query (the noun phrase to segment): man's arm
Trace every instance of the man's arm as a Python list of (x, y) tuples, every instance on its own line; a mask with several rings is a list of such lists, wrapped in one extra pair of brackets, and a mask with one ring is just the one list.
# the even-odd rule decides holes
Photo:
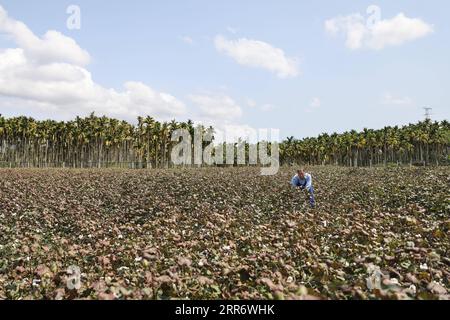
[(312, 184), (312, 178), (310, 174), (309, 174), (305, 177), (306, 179), (306, 184), (305, 189), (309, 192), (311, 190)]
[(291, 185), (294, 187), (299, 187), (298, 178), (297, 176), (294, 176), (291, 181)]

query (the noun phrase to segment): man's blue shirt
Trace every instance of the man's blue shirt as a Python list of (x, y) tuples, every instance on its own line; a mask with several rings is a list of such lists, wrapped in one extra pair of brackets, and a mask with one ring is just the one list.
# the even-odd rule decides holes
[(302, 179), (297, 175), (295, 175), (292, 179), (291, 183), (293, 187), (303, 187), (307, 190), (310, 191), (312, 187), (312, 177), (310, 174), (306, 173), (304, 179)]

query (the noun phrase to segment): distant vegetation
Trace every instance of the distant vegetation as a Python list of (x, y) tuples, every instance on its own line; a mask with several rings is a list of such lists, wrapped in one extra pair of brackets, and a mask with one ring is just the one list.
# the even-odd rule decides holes
[(428, 120), (402, 127), (388, 127), (378, 130), (364, 129), (361, 133), (354, 130), (340, 134), (323, 134), (316, 138), (307, 138), (303, 140), (297, 140), (291, 137), (282, 143), (280, 152), (283, 163), (306, 163), (312, 165), (319, 165), (330, 164), (346, 166), (367, 166), (397, 164), (422, 165), (449, 164), (450, 132), (450, 125), (448, 121), (434, 122)]
[[(74, 121), (62, 122), (49, 120), (41, 121), (26, 117), (7, 118), (0, 116), (0, 166), (7, 167), (71, 167), (82, 168), (105, 167), (144, 168), (166, 168), (171, 166), (170, 159), (171, 150), (175, 143), (171, 141), (172, 131), (181, 128), (187, 129), (194, 134), (194, 122), (160, 122), (150, 117), (139, 117), (136, 126), (124, 121), (105, 117), (98, 117), (92, 114), (85, 118), (77, 117)], [(291, 136), (280, 144), (280, 160), (283, 165), (296, 164), (355, 166), (400, 165), (436, 165), (449, 164), (450, 126), (448, 121), (437, 122), (425, 121), (402, 127), (388, 127), (378, 130), (365, 129), (361, 132), (352, 131), (339, 134), (323, 134), (316, 138), (307, 138), (300, 141)], [(213, 128), (202, 128), (204, 132), (213, 131)]]
[(71, 167), (82, 168), (105, 167), (144, 168), (169, 167), (171, 147), (176, 143), (171, 142), (171, 135), (174, 130), (182, 128), (194, 133), (194, 125), (192, 121), (184, 122), (178, 122), (174, 121), (161, 123), (150, 117), (143, 118), (139, 116), (137, 125), (133, 125), (125, 121), (104, 117), (98, 117), (93, 114), (85, 118), (77, 117), (74, 121), (60, 122), (51, 120), (37, 121), (32, 118), (20, 117), (6, 119), (0, 116), (0, 162), (3, 166), (20, 167)]

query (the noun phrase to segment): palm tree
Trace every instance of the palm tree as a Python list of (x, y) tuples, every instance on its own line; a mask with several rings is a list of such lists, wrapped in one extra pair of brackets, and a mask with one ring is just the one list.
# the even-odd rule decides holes
[[(169, 157), (175, 142), (170, 141), (173, 131), (179, 128), (188, 129), (192, 136), (195, 130), (201, 130), (202, 134), (209, 133), (214, 134), (214, 128), (194, 127), (194, 123), (190, 120), (186, 122), (160, 122), (149, 116), (138, 118), (136, 125), (106, 117), (98, 117), (93, 113), (85, 118), (76, 117), (73, 121), (59, 122), (50, 120), (40, 121), (25, 117), (6, 118), (0, 115), (0, 165), (12, 167), (76, 167), (80, 168), (113, 166), (137, 168), (170, 167)], [(281, 164), (303, 163), (315, 165), (371, 166), (392, 163), (411, 165), (418, 162), (429, 165), (449, 164), (450, 138), (450, 125), (448, 121), (436, 122), (427, 121), (400, 127), (386, 127), (379, 130), (365, 129), (361, 132), (351, 131), (340, 134), (322, 134), (316, 138), (307, 138), (300, 140), (290, 137), (280, 144)], [(246, 142), (246, 159), (253, 146)]]

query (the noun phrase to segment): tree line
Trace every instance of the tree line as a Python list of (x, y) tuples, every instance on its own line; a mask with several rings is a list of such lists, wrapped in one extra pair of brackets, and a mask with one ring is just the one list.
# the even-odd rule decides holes
[[(29, 117), (16, 117), (7, 119), (0, 115), (0, 165), (4, 167), (58, 167), (91, 168), (113, 167), (128, 168), (164, 168), (170, 166), (170, 155), (173, 144), (171, 137), (174, 130), (182, 128), (194, 134), (194, 125), (193, 121), (181, 122), (160, 122), (151, 117), (139, 117), (136, 125), (123, 121), (104, 116), (100, 118), (93, 113), (88, 117), (83, 118), (79, 117), (67, 122), (50, 120), (38, 121)], [(204, 130), (212, 130), (212, 128), (204, 128)]]
[(338, 134), (323, 134), (317, 137), (300, 140), (290, 137), (283, 141), (280, 147), (280, 156), (284, 164), (300, 163), (312, 165), (337, 165), (355, 167), (362, 166), (397, 165), (448, 165), (450, 161), (449, 157), (450, 139), (450, 126), (448, 121), (436, 122), (428, 120), (421, 122), (401, 127), (395, 126), (387, 126), (380, 130), (364, 129), (361, 133), (354, 130)]
[[(6, 118), (0, 115), (0, 167), (57, 167), (90, 168), (115, 167), (124, 168), (167, 168), (172, 166), (170, 159), (172, 149), (177, 142), (171, 141), (172, 133), (178, 129), (187, 129), (193, 137), (196, 128), (205, 133), (214, 133), (214, 129), (210, 127), (194, 126), (193, 121), (181, 122), (160, 122), (151, 117), (139, 117), (136, 125), (127, 122), (107, 117), (100, 117), (93, 114), (84, 118), (79, 117), (67, 122), (50, 120), (38, 121), (29, 117)], [(450, 126), (448, 121), (434, 122), (429, 120), (401, 127), (388, 127), (378, 130), (364, 129), (361, 133), (354, 130), (340, 134), (323, 134), (314, 138), (297, 139), (290, 137), (279, 143), (280, 161), (282, 165), (304, 164), (309, 165), (372, 166), (393, 164), (402, 165), (440, 165), (449, 164)], [(247, 153), (251, 146), (247, 143), (245, 148)]]

